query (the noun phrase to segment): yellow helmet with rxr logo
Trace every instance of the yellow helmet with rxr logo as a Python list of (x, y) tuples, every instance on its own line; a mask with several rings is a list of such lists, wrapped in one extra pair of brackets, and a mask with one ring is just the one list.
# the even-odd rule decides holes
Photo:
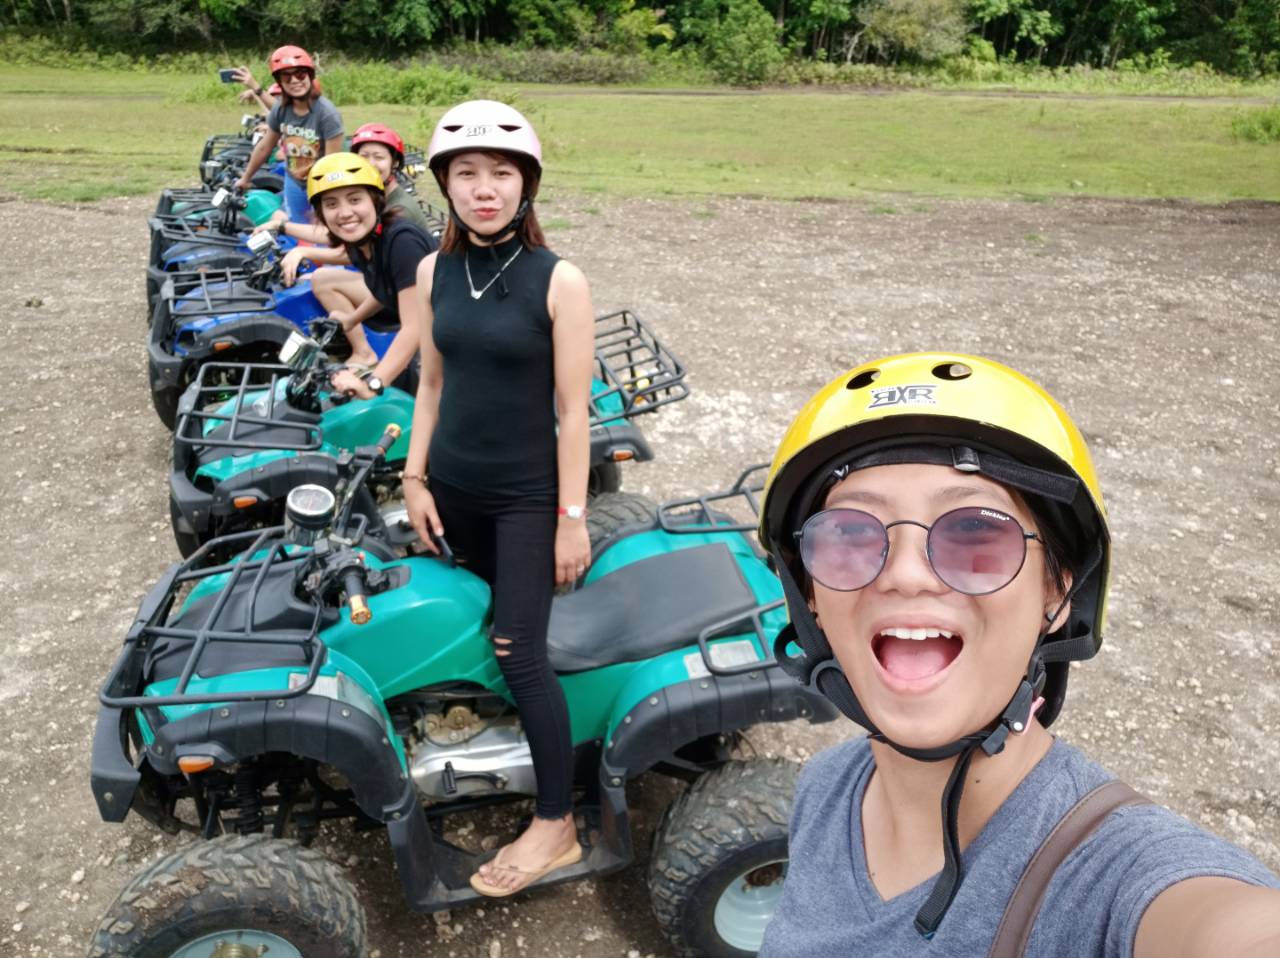
[(381, 194), (385, 188), (381, 177), (369, 161), (355, 153), (340, 152), (326, 155), (315, 162), (307, 175), (307, 196), (310, 201), (330, 190), (352, 186), (364, 186), (376, 189)]
[(1066, 661), (1091, 657), (1101, 645), (1110, 554), (1107, 520), (1094, 467), (1082, 435), (1062, 407), (1040, 386), (1007, 366), (977, 357), (945, 353), (918, 353), (875, 360), (846, 372), (823, 387), (803, 408), (788, 429), (773, 460), (764, 494), (759, 533), (762, 544), (802, 582), (804, 573), (795, 548), (794, 534), (820, 506), (836, 475), (868, 466), (906, 462), (939, 462), (985, 476), (1017, 490), (1065, 548), (1075, 576), (1071, 591), (1072, 610), (1068, 624), (1046, 638), (1040, 649), (1051, 666), (1041, 719), (1047, 725), (1061, 706), (1066, 684)]
[[(1091, 458), (1079, 430), (1056, 401), (1034, 382), (997, 362), (963, 355), (929, 353), (888, 357), (852, 369), (822, 388), (801, 411), (785, 435), (772, 464), (761, 511), (760, 538), (773, 557), (792, 619), (774, 642), (775, 657), (785, 673), (822, 694), (875, 738), (914, 760), (932, 762), (959, 756), (942, 795), (943, 859), (943, 868), (915, 919), (915, 927), (925, 939), (932, 937), (954, 899), (963, 877), (955, 834), (966, 773), (974, 753), (999, 754), (1010, 735), (1024, 732), (1035, 718), (1048, 727), (1064, 703), (1070, 661), (1092, 658), (1101, 645), (1110, 553), (1107, 521)], [(1057, 611), (1046, 613), (1024, 673), (1003, 708), (984, 725), (948, 743), (918, 748), (891, 740), (866, 712), (810, 605), (812, 592), (800, 551), (805, 521), (823, 508), (828, 492), (854, 470), (904, 463), (934, 464), (981, 475), (1019, 492), (1034, 516), (1046, 556), (1045, 568), (1065, 591)], [(928, 556), (940, 584), (974, 596), (987, 593), (950, 585)], [(804, 651), (802, 658), (790, 653), (792, 642)], [(1065, 624), (1050, 631), (1068, 607)]]

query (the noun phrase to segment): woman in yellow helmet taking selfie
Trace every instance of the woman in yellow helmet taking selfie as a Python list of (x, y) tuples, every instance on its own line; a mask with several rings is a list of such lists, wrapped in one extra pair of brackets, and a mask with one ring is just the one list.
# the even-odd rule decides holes
[(788, 673), (819, 691), (870, 734), (823, 752), (808, 763), (796, 791), (786, 883), (760, 953), (768, 958), (832, 955), (1060, 956), (1064, 958), (1280, 955), (1280, 880), (1250, 856), (1116, 782), (1108, 772), (1046, 731), (1064, 706), (1070, 663), (1095, 656), (1102, 642), (1111, 554), (1108, 521), (1088, 449), (1071, 419), (1043, 389), (1011, 369), (976, 357), (919, 353), (866, 363), (826, 385), (797, 416), (776, 454), (765, 495), (759, 535), (778, 566), (792, 619), (775, 649)]

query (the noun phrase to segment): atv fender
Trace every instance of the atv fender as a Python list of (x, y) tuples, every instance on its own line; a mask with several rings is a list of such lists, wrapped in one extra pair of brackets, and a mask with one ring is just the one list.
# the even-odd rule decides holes
[(92, 788), (103, 822), (123, 822), (129, 811), (142, 774), (128, 760), (128, 744), (123, 710), (102, 706), (97, 721), (91, 755), (91, 780)]
[(825, 698), (796, 683), (773, 664), (762, 662), (760, 669), (738, 674), (709, 674), (657, 688), (623, 714), (614, 717), (602, 763), (602, 778), (615, 787), (674, 755), (682, 746), (706, 737), (733, 732), (753, 725), (805, 718), (813, 725), (836, 719), (837, 709)]
[[(416, 795), (406, 766), (384, 723), (357, 707), (323, 695), (306, 695), (208, 708), (193, 715), (159, 726), (146, 750), (146, 761), (164, 776), (181, 776), (176, 760), (187, 755), (212, 755), (225, 764), (271, 752), (283, 752), (329, 765), (345, 777), (361, 810), (379, 822), (399, 821), (417, 808)], [(104, 804), (94, 781), (100, 809)]]
[[(183, 387), (182, 372), (190, 363), (203, 361), (215, 354), (214, 343), (230, 343), (218, 352), (256, 343), (270, 343), (283, 346), (290, 333), (298, 329), (296, 325), (277, 315), (268, 312), (214, 319), (197, 332), (194, 339), (185, 339), (183, 345), (184, 355), (176, 355), (175, 340), (178, 330), (170, 328), (175, 324), (172, 316), (168, 322), (153, 321), (148, 349), (153, 379), (152, 390)], [(164, 309), (163, 302), (157, 306), (157, 320)]]

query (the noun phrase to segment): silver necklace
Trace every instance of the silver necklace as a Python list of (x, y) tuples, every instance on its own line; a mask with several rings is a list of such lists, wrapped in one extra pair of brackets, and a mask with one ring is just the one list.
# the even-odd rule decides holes
[(523, 250), (522, 243), (512, 255), (500, 268), (495, 275), (481, 288), (477, 290), (473, 281), (469, 266), (469, 249), (464, 256), (464, 261), (466, 277), (469, 285), (471, 298), (478, 301), (483, 295), (502, 275)]

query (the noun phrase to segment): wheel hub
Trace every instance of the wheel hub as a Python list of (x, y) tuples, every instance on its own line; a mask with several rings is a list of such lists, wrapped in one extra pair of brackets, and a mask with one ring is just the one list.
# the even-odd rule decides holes
[(230, 943), (223, 941), (219, 941), (209, 958), (260, 958), (268, 953), (269, 947), (265, 944), (254, 947), (237, 943)]

